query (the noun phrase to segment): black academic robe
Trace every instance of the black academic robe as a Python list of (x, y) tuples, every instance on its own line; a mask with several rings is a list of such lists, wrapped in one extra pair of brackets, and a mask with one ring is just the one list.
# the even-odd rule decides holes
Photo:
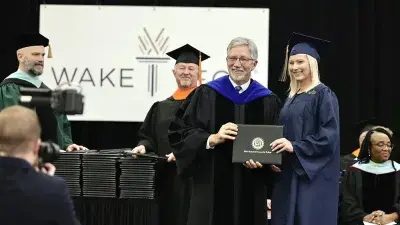
[(281, 167), (281, 171), (274, 186), (272, 201), (272, 225), (337, 225), (339, 193), (340, 161), (339, 108), (338, 101), (335, 94), (324, 84), (320, 84), (308, 92), (299, 94), (287, 99), (282, 109), (280, 117), (280, 124), (284, 126), (284, 137), (291, 142), (294, 152), (290, 153), (284, 152)]
[(346, 170), (352, 165), (357, 162), (357, 157), (355, 156), (351, 153), (346, 155), (345, 155), (341, 157), (341, 163), (340, 167), (341, 171), (345, 171)]
[(396, 212), (400, 215), (400, 173), (399, 171), (382, 174), (379, 175), (363, 171), (357, 168), (350, 167), (345, 174), (343, 182), (343, 198), (341, 204), (341, 225), (363, 225), (363, 218), (374, 211), (381, 210), (388, 214)]
[(169, 129), (169, 136), (171, 145), (175, 154), (178, 172), (181, 177), (193, 177), (193, 185), (187, 225), (263, 225), (267, 224), (266, 209), (266, 180), (269, 180), (270, 167), (266, 165), (261, 169), (247, 169), (241, 164), (232, 164), (232, 153), (233, 141), (228, 141), (217, 146), (213, 149), (206, 149), (207, 140), (210, 135), (218, 132), (221, 126), (229, 122), (240, 124), (277, 124), (280, 107), (280, 101), (277, 96), (256, 82), (252, 80), (248, 89), (241, 94), (237, 93), (227, 76), (198, 87), (186, 100), (179, 109)]
[[(175, 163), (171, 162), (159, 161), (156, 170), (157, 170), (156, 183), (157, 197), (159, 201), (159, 225), (185, 225), (186, 223), (189, 200), (190, 183), (189, 179), (183, 179), (177, 175)], [(138, 135), (140, 139), (138, 145), (144, 145), (146, 149), (146, 152), (153, 152), (160, 156), (164, 156), (172, 152), (168, 139), (168, 127), (183, 100), (176, 100), (172, 97), (167, 98), (169, 99), (154, 103), (148, 113), (139, 131)]]

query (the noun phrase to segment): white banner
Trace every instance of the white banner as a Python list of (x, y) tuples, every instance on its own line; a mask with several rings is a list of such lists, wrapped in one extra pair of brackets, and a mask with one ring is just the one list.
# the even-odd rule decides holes
[(41, 78), (49, 87), (54, 88), (58, 85), (67, 81), (78, 83), (82, 86), (85, 97), (84, 115), (68, 116), (72, 120), (95, 121), (143, 121), (149, 109), (154, 102), (166, 99), (176, 90), (177, 86), (171, 70), (176, 62), (164, 53), (188, 43), (209, 55), (210, 59), (204, 61), (202, 65), (204, 83), (226, 74), (226, 47), (232, 39), (239, 36), (247, 37), (253, 39), (258, 46), (259, 56), (259, 63), (253, 74), (253, 78), (267, 87), (268, 80), (269, 9), (229, 8), (168, 7), (118, 6), (47, 5), (41, 5), (40, 12), (40, 33), (50, 39), (53, 57), (45, 60), (45, 70)]

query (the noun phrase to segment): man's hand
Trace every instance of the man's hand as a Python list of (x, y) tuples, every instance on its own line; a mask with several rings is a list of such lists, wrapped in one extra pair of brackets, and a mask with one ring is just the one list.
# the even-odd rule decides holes
[(167, 161), (170, 162), (176, 161), (175, 157), (173, 153), (169, 153), (171, 154), (167, 154), (166, 157), (168, 157)]
[(219, 144), (221, 144), (225, 142), (225, 140), (235, 140), (238, 130), (238, 126), (236, 124), (232, 123), (227, 123), (222, 126), (217, 134), (210, 135), (210, 139), (209, 143), (210, 147), (213, 147)]
[(85, 147), (80, 145), (72, 144), (68, 146), (66, 150), (67, 151), (83, 150), (87, 150), (89, 149)]
[(258, 162), (254, 162), (251, 158), (250, 160), (245, 162), (244, 164), (243, 162), (243, 166), (245, 166), (247, 168), (251, 169), (262, 168), (263, 166), (260, 162), (256, 161)]
[(39, 172), (46, 174), (50, 176), (54, 176), (56, 169), (54, 165), (50, 163), (45, 163), (41, 169), (40, 168), (40, 171), (38, 167), (35, 167), (35, 169), (38, 173)]
[[(133, 153), (145, 154), (146, 152), (145, 146), (144, 145), (140, 145), (138, 146), (134, 148), (133, 148), (132, 152), (133, 150)], [(136, 155), (132, 155), (133, 159), (134, 158), (138, 157)]]

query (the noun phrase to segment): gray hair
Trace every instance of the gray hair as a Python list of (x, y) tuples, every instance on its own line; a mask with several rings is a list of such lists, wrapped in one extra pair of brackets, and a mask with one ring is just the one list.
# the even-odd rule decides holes
[(244, 46), (242, 45), (248, 46), (252, 59), (257, 60), (258, 58), (258, 50), (256, 45), (253, 40), (243, 37), (236, 37), (230, 42), (227, 48), (227, 53), (228, 55), (232, 48), (239, 46)]

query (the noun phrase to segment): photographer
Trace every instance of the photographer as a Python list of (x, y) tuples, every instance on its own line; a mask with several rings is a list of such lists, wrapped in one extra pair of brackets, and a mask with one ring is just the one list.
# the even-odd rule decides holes
[(62, 178), (54, 177), (55, 168), (51, 163), (44, 164), (43, 168), (38, 169), (38, 164), (41, 142), (41, 128), (36, 113), (31, 109), (20, 106), (10, 106), (0, 112), (0, 223), (9, 225), (60, 224), (73, 225), (80, 224), (76, 217), (74, 207), (66, 183)]

